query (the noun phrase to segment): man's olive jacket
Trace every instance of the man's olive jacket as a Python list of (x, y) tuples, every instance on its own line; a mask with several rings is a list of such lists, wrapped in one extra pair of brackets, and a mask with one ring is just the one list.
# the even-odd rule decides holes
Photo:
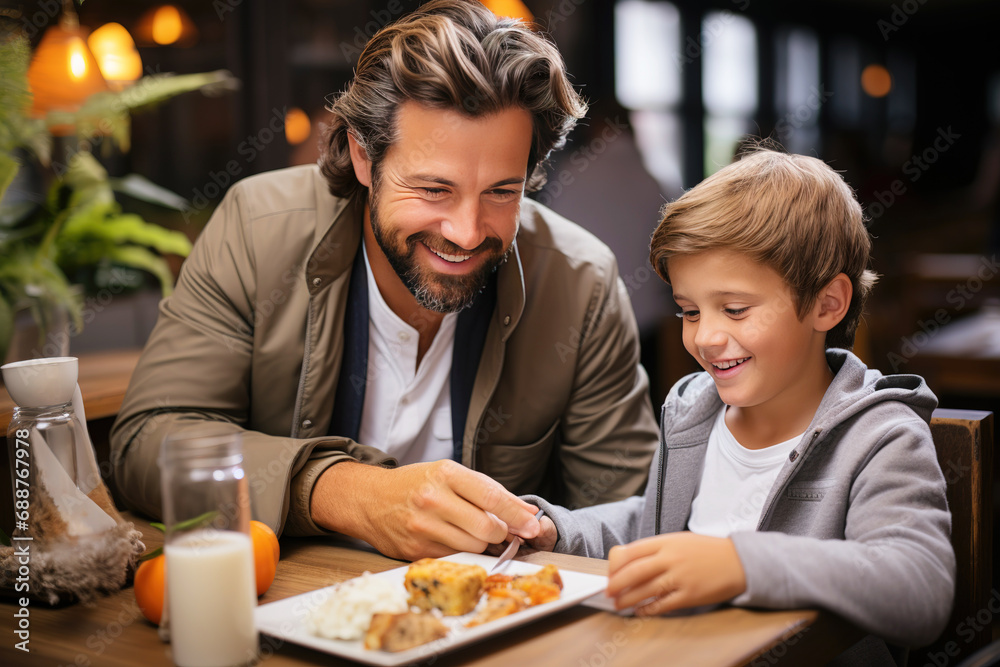
[[(160, 517), (161, 491), (157, 457), (165, 434), (204, 428), (206, 421), (223, 422), (226, 429), (241, 431), (254, 516), (278, 530), (300, 535), (325, 533), (309, 516), (310, 493), (318, 477), (328, 466), (348, 458), (385, 467), (396, 463), (373, 443), (363, 443), (329, 432), (345, 348), (344, 328), (352, 270), (362, 234), (363, 204), (330, 195), (316, 166), (291, 168), (248, 178), (233, 186), (208, 223), (183, 266), (175, 291), (161, 302), (159, 318), (133, 376), (111, 436), (115, 486), (129, 509)], [(461, 463), (495, 478), (515, 494), (540, 493), (570, 506), (588, 506), (641, 493), (659, 437), (639, 356), (637, 326), (612, 252), (591, 234), (532, 201), (524, 199), (514, 250), (496, 274), (496, 297), (474, 373), (459, 447)], [(456, 336), (455, 350), (460, 353), (464, 341)]]

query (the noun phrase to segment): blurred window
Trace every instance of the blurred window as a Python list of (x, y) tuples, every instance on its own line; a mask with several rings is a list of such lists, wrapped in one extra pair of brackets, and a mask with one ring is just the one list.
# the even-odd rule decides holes
[(786, 27), (775, 30), (775, 97), (774, 101), (777, 118), (775, 127), (777, 138), (788, 151), (794, 153), (818, 155), (820, 147), (819, 119), (821, 106), (832, 96), (820, 84), (820, 51), (819, 40), (814, 32), (800, 27)]
[(615, 91), (618, 100), (628, 111), (645, 169), (657, 180), (663, 192), (672, 192), (680, 188), (683, 151), (682, 125), (679, 109), (683, 99), (682, 78), (683, 62), (681, 52), (681, 17), (677, 6), (670, 2), (635, 0), (620, 0), (615, 6)]
[(862, 91), (859, 84), (863, 66), (861, 48), (857, 40), (844, 36), (838, 36), (833, 39), (830, 46), (832, 89), (836, 94), (831, 97), (831, 115), (836, 125), (845, 128), (857, 128), (862, 117)]
[(708, 176), (731, 162), (739, 141), (747, 134), (756, 132), (753, 119), (758, 107), (758, 73), (757, 32), (753, 23), (745, 17), (724, 11), (706, 13), (702, 22), (702, 78), (703, 88), (705, 147), (704, 174)]

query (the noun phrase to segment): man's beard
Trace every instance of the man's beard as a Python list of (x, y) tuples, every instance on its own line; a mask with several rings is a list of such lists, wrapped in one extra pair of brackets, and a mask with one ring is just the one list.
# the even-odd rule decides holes
[[(489, 236), (475, 249), (471, 251), (460, 247), (438, 235), (427, 232), (418, 232), (405, 239), (405, 247), (397, 246), (381, 224), (378, 214), (378, 187), (376, 182), (369, 197), (369, 216), (374, 237), (394, 270), (421, 307), (440, 313), (458, 312), (472, 304), (476, 297), (486, 285), (490, 275), (506, 260), (512, 249), (513, 242), (505, 251), (499, 238)], [(487, 255), (481, 266), (471, 273), (464, 275), (441, 274), (420, 266), (416, 260), (417, 243), (423, 243), (432, 249), (448, 254), (461, 255), (470, 254), (476, 257), (481, 254)]]

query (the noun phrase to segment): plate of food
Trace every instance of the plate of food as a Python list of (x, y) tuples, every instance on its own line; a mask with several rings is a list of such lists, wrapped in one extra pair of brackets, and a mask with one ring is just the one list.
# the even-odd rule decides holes
[(497, 558), (478, 554), (460, 553), (440, 559), (423, 559), (412, 564), (376, 574), (367, 573), (341, 583), (256, 607), (254, 620), (260, 633), (366, 664), (390, 667), (423, 660), (480, 640), (579, 603), (605, 590), (608, 578), (511, 560), (501, 574), (487, 575)]

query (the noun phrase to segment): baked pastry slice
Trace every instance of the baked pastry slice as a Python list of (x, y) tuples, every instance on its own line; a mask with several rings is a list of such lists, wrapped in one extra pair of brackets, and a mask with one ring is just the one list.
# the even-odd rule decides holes
[(424, 610), (439, 609), (444, 615), (451, 616), (463, 615), (473, 610), (481, 597), (487, 574), (483, 568), (477, 565), (462, 564), (449, 561), (425, 558), (411, 564), (404, 578), (405, 587), (410, 595), (409, 604)]
[(406, 650), (445, 637), (449, 629), (431, 613), (418, 613), (409, 611), (397, 614), (385, 613), (377, 613), (373, 615), (371, 624), (364, 638), (365, 649), (395, 652)]

